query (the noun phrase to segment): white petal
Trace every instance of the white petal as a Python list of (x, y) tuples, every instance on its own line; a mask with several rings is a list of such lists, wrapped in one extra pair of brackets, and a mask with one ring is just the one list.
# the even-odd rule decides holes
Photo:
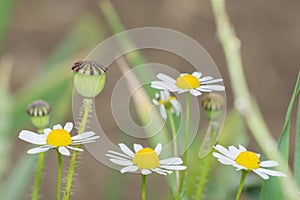
[(150, 170), (146, 169), (142, 169), (141, 173), (144, 175), (148, 175), (152, 173)]
[[(159, 168), (155, 168), (154, 170), (168, 174), (172, 174), (173, 172), (169, 170)], [(153, 170), (152, 168), (151, 170)]]
[(160, 98), (160, 97), (159, 93), (155, 93), (155, 97), (156, 99)]
[(213, 79), (214, 78), (210, 76), (206, 76), (204, 77), (199, 79), (200, 84), (201, 84), (205, 82)]
[(109, 150), (108, 152), (112, 154), (113, 154), (123, 157), (130, 159), (131, 159), (131, 157), (123, 154), (121, 153), (120, 153), (113, 151)]
[(168, 82), (158, 81), (154, 81), (151, 83), (151, 87), (158, 89), (167, 90), (173, 91), (177, 91), (178, 89), (176, 85), (176, 84)]
[(100, 138), (100, 136), (95, 136), (91, 137), (84, 139), (73, 140), (72, 143), (73, 145), (73, 143), (82, 144), (82, 143), (91, 141), (95, 142), (96, 139)]
[(71, 122), (67, 122), (64, 127), (64, 130), (68, 131), (70, 133), (72, 131), (73, 127), (73, 123)]
[(210, 89), (204, 88), (203, 89), (201, 85), (200, 87), (196, 88), (198, 90), (202, 92), (212, 92), (212, 90)]
[(47, 144), (46, 143), (46, 139), (45, 137), (41, 135), (30, 131), (24, 130), (22, 130), (19, 135), (18, 137), (23, 140), (32, 144), (41, 145)]
[(120, 143), (119, 146), (123, 152), (132, 158), (134, 157), (134, 153), (125, 145), (126, 144)]
[(53, 130), (49, 128), (48, 128), (46, 129), (44, 129), (44, 135), (46, 136)]
[(65, 146), (68, 148), (72, 150), (78, 151), (82, 151), (80, 152), (85, 151), (83, 149), (70, 146)]
[(159, 103), (156, 99), (152, 99), (153, 104), (155, 105), (159, 105)]
[(152, 171), (157, 173), (161, 175), (166, 175), (168, 174), (159, 170), (158, 171), (156, 167), (155, 169), (151, 169)]
[(280, 164), (276, 161), (268, 160), (270, 161), (264, 161), (260, 162), (260, 166), (263, 167), (274, 167), (279, 165)]
[(154, 150), (158, 156), (159, 156), (162, 150), (162, 144), (160, 143), (158, 143)]
[(251, 170), (254, 172), (262, 178), (266, 180), (269, 179), (269, 176), (260, 171), (261, 170), (255, 169), (257, 170)]
[(214, 157), (218, 158), (218, 161), (223, 164), (226, 165), (231, 165), (235, 166), (236, 164), (237, 163), (233, 160), (232, 160), (229, 158), (221, 154), (214, 152), (213, 155)]
[(200, 96), (202, 93), (200, 91), (193, 89), (191, 89), (190, 92), (193, 96)]
[(229, 146), (228, 148), (231, 153), (235, 159), (241, 152), (242, 151), (240, 151), (234, 146)]
[(236, 156), (224, 147), (220, 145), (217, 145), (213, 147), (215, 148), (215, 149), (227, 157), (233, 160), (237, 157)]
[(159, 163), (163, 165), (179, 165), (183, 163), (182, 159), (178, 157), (170, 157), (172, 158), (164, 159), (160, 160)]
[(192, 77), (193, 76), (199, 79), (202, 75), (202, 73), (197, 71), (196, 71), (192, 73)]
[(178, 89), (178, 92), (179, 94), (184, 93), (190, 91), (187, 89)]
[(35, 154), (39, 153), (44, 152), (50, 149), (49, 147), (35, 147), (37, 148), (33, 148), (27, 151), (28, 154)]
[(62, 126), (59, 124), (57, 124), (53, 126), (53, 130), (62, 129)]
[(164, 73), (159, 73), (157, 76), (157, 78), (163, 81), (172, 83), (176, 84), (176, 80), (167, 75), (163, 74)]
[(278, 171), (268, 169), (260, 168), (255, 170), (258, 171), (259, 171), (265, 174), (272, 176), (277, 176), (282, 177), (280, 176), (286, 177), (286, 174), (283, 173)]
[(90, 131), (86, 132), (85, 132), (72, 137), (72, 141), (77, 140), (85, 140), (95, 135), (97, 133)]
[(161, 165), (158, 167), (171, 170), (185, 170), (188, 168), (185, 166), (180, 166), (182, 165), (176, 166), (171, 166)]
[(161, 98), (163, 101), (167, 101), (170, 97), (170, 93), (166, 90), (162, 91), (161, 92)]
[(244, 146), (240, 145), (239, 146), (239, 150), (242, 152), (247, 151), (247, 150)]
[(59, 147), (58, 150), (62, 155), (69, 156), (71, 155), (70, 151), (65, 147)]
[(212, 80), (202, 80), (202, 83), (200, 80), (200, 84), (209, 84), (214, 83), (221, 82), (224, 80), (222, 79), (216, 79)]
[(133, 165), (134, 166), (129, 166), (125, 167), (120, 170), (121, 173), (132, 172), (136, 172), (139, 168), (137, 166)]
[(163, 104), (161, 105), (160, 106), (160, 112), (161, 116), (163, 119), (167, 119), (167, 113), (165, 108)]
[(175, 110), (176, 115), (177, 115), (178, 117), (181, 112), (181, 107), (180, 103), (176, 100), (172, 100), (170, 101), (172, 105)]
[(201, 86), (200, 87), (200, 88), (205, 89), (216, 91), (224, 91), (225, 89), (225, 87), (221, 85), (203, 85)]
[(109, 154), (105, 154), (105, 156), (116, 159), (121, 160), (129, 160), (126, 158), (124, 158), (117, 156)]
[(142, 149), (143, 149), (143, 146), (139, 144), (134, 144), (134, 148), (135, 152), (137, 152)]
[(129, 160), (123, 160), (113, 159), (109, 159), (110, 161), (116, 164), (123, 166), (129, 166), (133, 165), (133, 162)]

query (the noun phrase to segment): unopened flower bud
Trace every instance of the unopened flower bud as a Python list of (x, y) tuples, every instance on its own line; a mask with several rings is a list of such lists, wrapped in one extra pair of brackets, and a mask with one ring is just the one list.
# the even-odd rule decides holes
[(204, 109), (206, 117), (210, 120), (214, 120), (218, 118), (222, 112), (224, 105), (224, 97), (221, 95), (215, 93), (211, 93), (206, 95), (202, 98), (202, 106)]
[(94, 61), (80, 61), (73, 64), (72, 69), (74, 72), (74, 85), (77, 92), (82, 96), (86, 98), (93, 98), (97, 96), (103, 89), (105, 84), (106, 78), (106, 74), (107, 68), (104, 66)]
[(30, 117), (32, 123), (36, 128), (40, 129), (45, 128), (49, 126), (50, 116), (51, 110), (52, 110), (50, 105), (46, 102), (42, 100), (37, 100), (28, 105), (26, 112)]

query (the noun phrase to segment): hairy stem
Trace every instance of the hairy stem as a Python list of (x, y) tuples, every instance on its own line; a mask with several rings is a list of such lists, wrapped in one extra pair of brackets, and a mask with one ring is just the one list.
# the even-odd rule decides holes
[[(39, 196), (40, 186), (43, 170), (45, 154), (44, 152), (40, 153), (39, 154), (37, 168), (34, 184), (33, 192), (32, 193), (32, 198), (30, 199), (34, 200), (38, 200)], [(39, 129), (38, 132), (40, 134), (44, 133), (43, 132), (43, 129)]]
[[(211, 164), (211, 163), (213, 152), (211, 149), (210, 151), (207, 155), (203, 160), (203, 167), (201, 171), (198, 187), (195, 200), (196, 199), (199, 200), (201, 200), (206, 182), (209, 171)], [(203, 141), (206, 142), (209, 144), (210, 147), (210, 144), (214, 145), (219, 130), (219, 126), (217, 121), (211, 121), (210, 126), (209, 124), (209, 129), (210, 140), (208, 141)]]
[[(70, 198), (71, 191), (74, 174), (77, 160), (79, 152), (78, 151), (74, 151), (72, 154), (72, 158), (71, 159), (69, 168), (66, 180), (66, 183), (64, 191), (64, 200), (69, 200)], [(81, 120), (80, 125), (78, 130), (78, 134), (80, 134), (84, 132), (87, 124), (89, 113), (90, 112), (93, 101), (92, 99), (83, 99), (83, 111)], [(79, 149), (80, 145), (79, 145), (74, 146)]]
[[(171, 109), (167, 109), (168, 118), (170, 123), (172, 135), (173, 144), (173, 148), (174, 156), (178, 157), (178, 149), (176, 137), (176, 129), (174, 119), (174, 117), (171, 111)], [(179, 175), (179, 171), (177, 171), (175, 172), (176, 182), (176, 189), (178, 190), (180, 178)]]
[[(185, 133), (185, 139), (184, 152), (185, 150), (183, 157), (183, 165), (187, 165), (188, 147), (189, 131), (189, 127), (190, 109), (190, 94), (188, 91), (186, 94), (186, 116)], [(177, 197), (176, 199), (179, 200), (180, 198), (184, 183), (186, 174), (186, 170), (183, 170), (181, 173), (181, 177), (179, 186), (178, 190)]]
[(61, 198), (60, 199), (61, 188), (62, 172), (62, 156), (58, 151), (57, 149), (58, 168), (57, 175), (57, 187), (56, 200), (60, 200)]

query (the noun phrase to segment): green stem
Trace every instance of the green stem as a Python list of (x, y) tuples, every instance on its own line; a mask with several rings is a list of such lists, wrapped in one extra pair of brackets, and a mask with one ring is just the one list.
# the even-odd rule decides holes
[[(200, 200), (202, 197), (204, 189), (204, 187), (206, 183), (207, 175), (208, 175), (211, 164), (211, 161), (213, 156), (213, 152), (211, 149), (209, 152), (203, 160), (203, 167), (201, 171), (198, 187), (195, 199)], [(208, 130), (208, 137), (204, 139), (203, 143), (207, 144), (207, 147), (205, 148), (210, 148), (215, 144), (219, 130), (219, 126), (217, 121), (212, 120), (210, 123)]]
[[(168, 118), (170, 123), (172, 135), (173, 144), (173, 148), (174, 156), (178, 156), (178, 149), (176, 135), (176, 129), (173, 115), (171, 111), (171, 109), (167, 109)], [(175, 172), (176, 182), (176, 189), (178, 190), (180, 180), (179, 171), (177, 171)]]
[[(190, 94), (188, 91), (186, 94), (186, 116), (185, 139), (184, 152), (185, 150), (183, 157), (183, 165), (187, 165), (188, 148), (189, 132), (189, 127), (190, 109)], [(181, 195), (182, 190), (184, 183), (186, 174), (186, 170), (183, 170), (181, 173), (181, 177), (179, 186), (177, 196), (177, 198), (175, 199), (179, 200)]]
[(62, 156), (58, 151), (57, 149), (58, 168), (57, 175), (57, 187), (56, 200), (60, 200), (61, 198), (60, 199), (61, 186), (62, 170)]
[(246, 176), (248, 173), (248, 171), (244, 170), (243, 170), (239, 186), (236, 196), (235, 200), (239, 200), (241, 195), (242, 190), (245, 180)]
[[(79, 151), (75, 151), (72, 153), (72, 157), (71, 159), (69, 168), (66, 180), (66, 185), (64, 191), (64, 200), (69, 200), (70, 198), (71, 191), (74, 174), (76, 165), (76, 163), (78, 156)], [(80, 134), (84, 132), (87, 124), (88, 117), (93, 101), (92, 99), (84, 99), (83, 102), (83, 112), (81, 121), (80, 126), (78, 130), (78, 134)], [(79, 145), (74, 146), (79, 149), (80, 145)]]
[[(40, 186), (43, 170), (45, 154), (44, 152), (40, 153), (39, 154), (37, 168), (34, 184), (33, 192), (32, 193), (32, 198), (30, 199), (34, 200), (38, 200), (39, 196)], [(38, 132), (40, 134), (44, 133), (43, 132), (43, 129), (39, 129)]]
[(142, 175), (142, 200), (146, 200), (146, 178), (147, 176), (146, 175)]
[(203, 163), (203, 167), (201, 171), (201, 173), (197, 190), (196, 197), (195, 199), (200, 200), (201, 200), (203, 194), (204, 188), (206, 182), (207, 176), (209, 172), (210, 166), (211, 165), (212, 155), (213, 151), (210, 151), (208, 155), (204, 158)]

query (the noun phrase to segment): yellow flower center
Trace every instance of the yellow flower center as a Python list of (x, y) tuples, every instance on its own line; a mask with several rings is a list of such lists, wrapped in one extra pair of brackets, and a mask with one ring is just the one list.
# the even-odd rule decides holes
[(70, 145), (72, 141), (70, 134), (68, 131), (60, 129), (56, 129), (56, 130), (51, 131), (47, 137), (47, 144), (53, 146), (57, 147), (66, 146)]
[(133, 162), (136, 165), (141, 169), (151, 169), (155, 168), (159, 166), (159, 159), (156, 153), (153, 149), (147, 147), (140, 150), (134, 155)]
[(176, 100), (176, 97), (172, 96), (171, 96), (165, 101), (163, 101), (160, 97), (158, 100), (159, 105), (164, 105), (166, 109), (167, 108), (170, 108), (172, 106), (170, 101), (172, 100)]
[(248, 151), (246, 151), (241, 153), (237, 156), (236, 161), (239, 165), (243, 166), (249, 170), (251, 170), (259, 168), (259, 162), (260, 162), (259, 158), (256, 153)]
[(179, 76), (176, 81), (176, 84), (178, 88), (185, 89), (194, 89), (199, 87), (200, 86), (200, 82), (199, 82), (198, 78), (195, 77), (189, 74), (184, 75), (180, 76)]

